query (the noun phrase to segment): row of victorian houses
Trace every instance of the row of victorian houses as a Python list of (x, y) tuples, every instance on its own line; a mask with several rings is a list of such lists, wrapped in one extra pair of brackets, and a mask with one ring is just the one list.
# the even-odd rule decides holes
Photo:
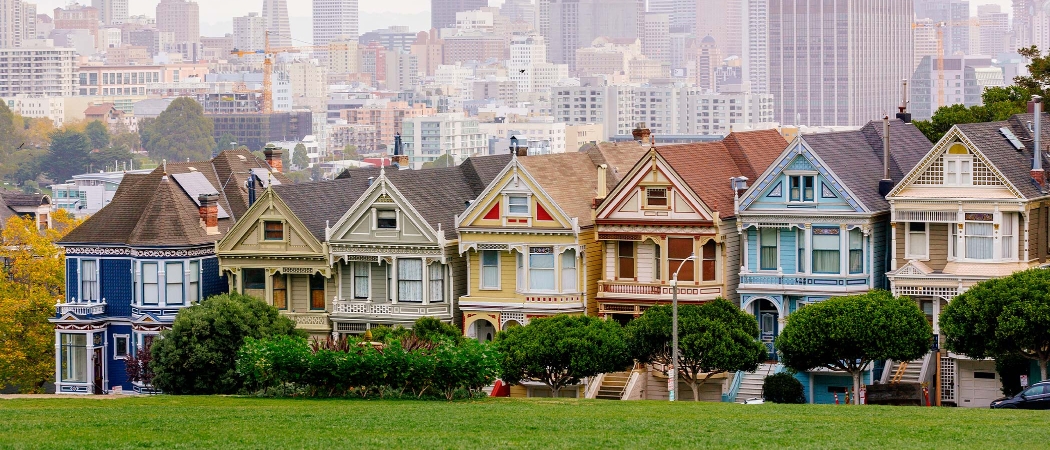
[[(498, 155), (471, 158), (457, 167), (416, 170), (369, 168), (348, 170), (333, 180), (293, 184), (281, 173), (279, 151), (267, 150), (268, 163), (242, 151), (224, 151), (211, 161), (173, 164), (144, 175), (127, 175), (112, 202), (63, 239), (67, 260), (68, 298), (56, 310), (56, 386), (62, 394), (140, 390), (125, 378), (124, 359), (172, 322), (177, 311), (213, 294), (235, 291), (265, 299), (314, 336), (360, 334), (376, 326), (411, 325), (418, 317), (433, 316), (458, 325), (468, 337), (487, 341), (506, 328), (559, 313), (594, 315), (626, 323), (654, 304), (671, 302), (671, 276), (678, 273), (680, 302), (690, 304), (725, 297), (755, 316), (772, 361), (776, 358), (774, 340), (788, 315), (805, 305), (835, 296), (885, 289), (915, 299), (938, 332), (937, 316), (947, 301), (978, 281), (1045, 264), (1050, 254), (1050, 190), (1041, 168), (1046, 152), (1035, 156), (1036, 140), (1029, 113), (1000, 122), (956, 126), (934, 145), (904, 118), (872, 122), (856, 131), (801, 135), (788, 144), (776, 131), (733, 132), (720, 142), (652, 146), (646, 129), (636, 130), (636, 141), (593, 145), (578, 152), (540, 156)], [(909, 373), (918, 381), (930, 380), (940, 365), (942, 401), (982, 407), (998, 395), (999, 383), (992, 361), (974, 361), (957, 354), (933, 352), (917, 362), (880, 362), (867, 373), (868, 382), (886, 382), (891, 373)], [(816, 371), (800, 374), (811, 402), (827, 402), (850, 382), (844, 374)], [(733, 399), (745, 373), (710, 384), (711, 396)]]

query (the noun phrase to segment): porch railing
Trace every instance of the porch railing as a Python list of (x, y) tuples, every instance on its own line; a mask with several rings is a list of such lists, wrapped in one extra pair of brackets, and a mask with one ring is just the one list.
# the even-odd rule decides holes
[(107, 304), (104, 301), (96, 303), (77, 303), (73, 302), (56, 304), (56, 310), (59, 316), (60, 315), (71, 313), (82, 316), (89, 315), (100, 315), (105, 314)]
[[(674, 289), (669, 285), (649, 283), (623, 282), (600, 280), (599, 285), (599, 294), (612, 294), (616, 296), (634, 296), (642, 298), (664, 298), (670, 300)], [(679, 300), (699, 300), (704, 297), (711, 298), (724, 294), (720, 285), (710, 286), (680, 283), (678, 289)]]
[(745, 285), (795, 286), (802, 287), (845, 287), (850, 286), (863, 287), (868, 286), (869, 279), (867, 275), (850, 275), (846, 276), (836, 275), (781, 275), (759, 274), (740, 274), (740, 284)]
[(378, 303), (354, 301), (337, 301), (333, 301), (333, 314), (350, 315), (447, 315), (451, 314), (451, 307), (449, 303), (432, 303), (428, 304), (403, 302), (401, 303)]

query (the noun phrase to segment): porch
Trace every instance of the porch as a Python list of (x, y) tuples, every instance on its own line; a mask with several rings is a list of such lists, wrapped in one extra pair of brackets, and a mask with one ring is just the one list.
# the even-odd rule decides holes
[(853, 293), (862, 293), (871, 289), (871, 277), (867, 274), (840, 275), (836, 274), (823, 275), (817, 274), (793, 274), (787, 275), (779, 274), (741, 273), (739, 290), (758, 291), (787, 294), (812, 294), (843, 295)]

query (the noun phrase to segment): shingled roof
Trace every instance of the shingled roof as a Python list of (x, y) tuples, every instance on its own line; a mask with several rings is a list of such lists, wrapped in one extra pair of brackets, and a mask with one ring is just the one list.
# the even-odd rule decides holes
[[(889, 205), (884, 196), (879, 193), (879, 183), (883, 176), (883, 125), (881, 121), (871, 121), (859, 130), (802, 135), (802, 138), (810, 148), (846, 186), (868, 210), (874, 212), (889, 211)], [(913, 124), (894, 119), (890, 123), (890, 179), (898, 183), (909, 173), (930, 150), (933, 145)]]
[(730, 178), (744, 176), (753, 181), (778, 157), (787, 146), (787, 142), (774, 130), (731, 132), (723, 141), (661, 146), (656, 147), (657, 152), (675, 171), (712, 211), (717, 211), (721, 219), (734, 216), (734, 201), (735, 195), (730, 184)]
[[(197, 246), (212, 243), (220, 239), (248, 208), (246, 183), (251, 169), (268, 169), (268, 165), (245, 150), (230, 150), (209, 161), (167, 164), (166, 168), (160, 167), (147, 174), (125, 174), (111, 202), (69, 233), (59, 243), (63, 245), (121, 245), (151, 247)], [(200, 223), (199, 211), (196, 203), (171, 175), (199, 171), (220, 195), (219, 205), (232, 216), (218, 220), (220, 235), (208, 235)], [(290, 182), (282, 173), (272, 173), (273, 178), (283, 182)]]
[[(1033, 120), (1034, 114), (1018, 114), (1005, 121), (955, 125), (957, 129), (985, 155), (989, 160), (1026, 198), (1031, 199), (1045, 196), (1044, 191), (1031, 176), (1034, 150), (1034, 133), (1027, 127)], [(1050, 171), (1050, 163), (1047, 159), (1045, 150), (1050, 141), (1050, 114), (1042, 113), (1041, 144), (1044, 148), (1042, 165), (1045, 170)], [(1025, 147), (1021, 150), (1017, 150), (1001, 132), (1001, 128), (1008, 128)]]
[(4, 190), (0, 190), (0, 228), (3, 228), (4, 224), (9, 218), (19, 214), (20, 210), (25, 210), (31, 208), (37, 208), (41, 206), (50, 204), (50, 197), (43, 194), (29, 194), (21, 192)]

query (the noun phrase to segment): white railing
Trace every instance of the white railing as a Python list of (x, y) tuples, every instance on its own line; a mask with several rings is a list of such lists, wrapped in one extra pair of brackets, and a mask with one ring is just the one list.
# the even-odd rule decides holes
[(409, 316), (428, 315), (449, 315), (451, 311), (449, 303), (432, 303), (428, 304), (416, 303), (377, 303), (357, 301), (342, 301), (336, 300), (333, 304), (333, 314), (342, 315), (360, 315), (364, 316), (379, 315), (405, 315)]
[[(674, 289), (668, 285), (649, 283), (621, 282), (601, 280), (599, 284), (599, 296), (608, 298), (626, 296), (637, 298), (670, 299)], [(679, 300), (699, 300), (703, 298), (712, 298), (723, 294), (720, 285), (707, 286), (692, 284), (679, 284), (678, 293)]]
[(63, 315), (67, 313), (72, 313), (78, 315), (101, 315), (105, 313), (107, 304), (103, 301), (98, 303), (66, 303), (56, 304), (56, 309), (59, 315)]
[(863, 274), (858, 274), (845, 276), (837, 275), (808, 275), (804, 274), (792, 275), (758, 274), (740, 274), (740, 285), (764, 285), (787, 286), (826, 287), (867, 286), (869, 279), (867, 275)]

